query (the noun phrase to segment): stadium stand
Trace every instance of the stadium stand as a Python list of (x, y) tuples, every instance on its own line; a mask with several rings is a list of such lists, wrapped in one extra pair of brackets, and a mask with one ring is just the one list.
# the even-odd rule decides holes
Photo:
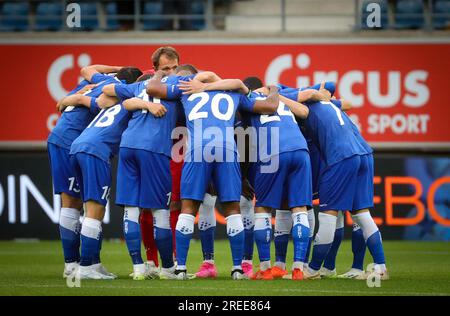
[(63, 29), (63, 14), (62, 16), (63, 9), (62, 4), (57, 2), (44, 2), (38, 4), (36, 10), (35, 30), (40, 31), (57, 31)]
[(433, 13), (433, 27), (437, 29), (444, 29), (449, 27), (450, 25), (450, 1), (448, 0), (438, 0), (434, 2)]
[(422, 28), (424, 24), (424, 4), (422, 0), (400, 0), (396, 2), (395, 24), (396, 22), (395, 27), (401, 29), (406, 29), (410, 28), (411, 29)]
[[(53, 0), (45, 1), (30, 0), (26, 1), (10, 1), (0, 2), (0, 31), (6, 32), (15, 31), (135, 31), (143, 30), (148, 31), (202, 31), (223, 30), (233, 32), (277, 32), (281, 31), (302, 33), (317, 32), (352, 32), (360, 30), (364, 31), (377, 29), (388, 30), (423, 29), (429, 31), (447, 29), (450, 25), (450, 0), (279, 0), (115, 0), (77, 1), (81, 8), (81, 27), (72, 29), (64, 25), (66, 14), (65, 6), (71, 1)], [(381, 25), (377, 27), (369, 26), (366, 22), (372, 11), (367, 9), (370, 3), (379, 4), (381, 11)]]
[(1, 8), (0, 25), (0, 31), (24, 31), (28, 29), (29, 25), (29, 15), (30, 7), (28, 2), (4, 2)]

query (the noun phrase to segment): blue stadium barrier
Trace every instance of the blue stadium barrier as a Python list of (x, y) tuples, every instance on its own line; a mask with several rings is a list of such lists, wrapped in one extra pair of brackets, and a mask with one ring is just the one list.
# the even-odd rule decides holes
[(26, 2), (5, 2), (1, 8), (0, 15), (0, 31), (24, 31), (28, 30), (29, 25), (28, 20), (28, 16), (30, 9), (30, 5)]
[(57, 31), (62, 29), (63, 25), (63, 8), (61, 4), (62, 3), (45, 2), (37, 4), (36, 13), (36, 19), (35, 30), (42, 31), (46, 31), (48, 30), (53, 31)]
[[(142, 26), (144, 30), (159, 30), (163, 29), (166, 22), (166, 20), (159, 18), (147, 17), (143, 17), (142, 20)], [(153, 1), (151, 2), (147, 2), (144, 4), (143, 13), (145, 15), (158, 15), (163, 14), (163, 5), (162, 1)]]
[(396, 7), (395, 20), (396, 24), (395, 27), (399, 29), (411, 29), (422, 28), (424, 25), (424, 4), (422, 0), (400, 0), (396, 2)]
[(433, 10), (433, 27), (437, 29), (442, 29), (446, 28), (450, 26), (450, 1), (448, 0), (438, 0), (434, 3)]

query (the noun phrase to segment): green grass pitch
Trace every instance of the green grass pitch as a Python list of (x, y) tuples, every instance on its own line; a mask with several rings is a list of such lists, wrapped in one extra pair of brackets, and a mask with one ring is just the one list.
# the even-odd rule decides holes
[[(232, 281), (229, 276), (231, 261), (228, 242), (224, 240), (216, 241), (216, 261), (220, 276), (214, 280), (195, 279), (186, 281), (164, 280), (133, 281), (128, 276), (131, 270), (131, 262), (128, 256), (125, 243), (104, 241), (102, 253), (102, 261), (109, 270), (119, 275), (119, 279), (110, 281), (81, 281), (81, 288), (68, 288), (62, 277), (62, 251), (58, 241), (29, 243), (23, 242), (0, 242), (0, 295), (165, 295), (169, 296), (200, 295), (212, 296), (216, 295), (249, 296), (281, 295), (285, 296), (326, 295), (450, 295), (450, 243), (440, 242), (400, 242), (384, 241), (387, 262), (391, 279), (382, 283), (380, 288), (369, 288), (364, 281), (332, 279), (305, 281), (277, 280), (271, 281)], [(352, 258), (350, 242), (346, 241), (342, 244), (337, 260), (337, 273), (343, 273), (350, 267)], [(188, 272), (195, 273), (201, 261), (200, 242), (193, 240), (188, 260)], [(370, 263), (370, 254), (366, 253), (366, 264)], [(291, 263), (292, 255), (287, 258)]]

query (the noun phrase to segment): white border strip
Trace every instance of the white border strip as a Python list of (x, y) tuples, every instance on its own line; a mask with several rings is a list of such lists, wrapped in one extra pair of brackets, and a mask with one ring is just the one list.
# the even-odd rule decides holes
[[(450, 152), (450, 142), (369, 142), (370, 146), (377, 150), (407, 151), (427, 151)], [(17, 150), (21, 151), (32, 150), (45, 150), (47, 147), (47, 141), (0, 141), (0, 151), (12, 151)]]
[(234, 45), (257, 44), (265, 45), (280, 44), (325, 44), (329, 45), (340, 44), (390, 44), (394, 45), (407, 44), (446, 44), (450, 43), (450, 37), (436, 37), (397, 38), (393, 37), (385, 38), (334, 38), (330, 37), (322, 38), (309, 38), (293, 37), (277, 38), (273, 37), (263, 38), (229, 38), (225, 37), (219, 38), (174, 38), (170, 39), (166, 38), (109, 38), (71, 38), (70, 36), (63, 38), (4, 38), (0, 38), (0, 45), (31, 45), (35, 44), (44, 45), (81, 45), (113, 45), (128, 44), (132, 45), (171, 44), (181, 44), (198, 45), (211, 44)]

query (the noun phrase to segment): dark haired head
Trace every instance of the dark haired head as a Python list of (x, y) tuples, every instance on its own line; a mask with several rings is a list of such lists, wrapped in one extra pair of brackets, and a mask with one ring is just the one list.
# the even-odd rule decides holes
[(186, 75), (197, 74), (198, 72), (198, 70), (193, 65), (189, 64), (184, 64), (177, 67), (175, 73), (176, 71), (176, 74), (180, 75), (179, 73), (182, 72), (186, 72), (182, 74), (181, 75)]
[(135, 81), (139, 82), (147, 80), (152, 78), (154, 76), (150, 74), (144, 74), (142, 75)]
[(262, 87), (263, 87), (263, 84), (261, 80), (257, 77), (248, 77), (244, 79), (243, 82), (248, 88), (248, 89), (253, 91)]
[(133, 67), (123, 67), (116, 73), (116, 77), (120, 80), (124, 80), (127, 84), (135, 82), (139, 76), (140, 77), (142, 75), (142, 71), (140, 69)]

